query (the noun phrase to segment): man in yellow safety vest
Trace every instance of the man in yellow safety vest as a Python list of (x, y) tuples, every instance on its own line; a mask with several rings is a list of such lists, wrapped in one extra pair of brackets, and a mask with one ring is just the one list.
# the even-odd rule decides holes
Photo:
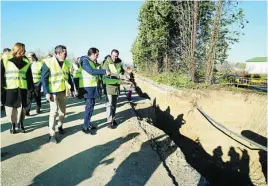
[(75, 62), (72, 63), (71, 72), (72, 77), (74, 82), (76, 92), (76, 96), (78, 96), (79, 84), (79, 79), (81, 75), (82, 68), (81, 67), (80, 61), (80, 57), (78, 57)]
[(80, 60), (81, 62), (81, 69), (82, 67), (81, 75), (79, 81), (80, 92), (82, 93), (86, 102), (86, 106), (84, 114), (84, 123), (82, 127), (82, 131), (87, 134), (92, 134), (93, 130), (97, 128), (91, 124), (91, 117), (93, 113), (95, 103), (95, 99), (99, 96), (98, 88), (97, 87), (99, 79), (99, 75), (110, 74), (108, 71), (101, 69), (97, 69), (97, 59), (99, 55), (99, 50), (96, 48), (90, 48), (88, 51), (88, 55), (86, 56), (82, 56)]
[(70, 63), (66, 60), (67, 54), (67, 49), (64, 45), (59, 45), (55, 47), (55, 55), (52, 57), (44, 59), (44, 63), (42, 67), (41, 74), (41, 78), (43, 87), (43, 91), (46, 98), (50, 103), (49, 129), (49, 142), (53, 143), (57, 143), (58, 141), (55, 134), (55, 130), (56, 118), (59, 113), (58, 128), (59, 134), (64, 134), (63, 125), (63, 121), (65, 116), (66, 110), (66, 96), (71, 93), (72, 97), (74, 93), (74, 88), (73, 84), (71, 80), (70, 71)]
[(36, 106), (36, 112), (38, 115), (41, 111), (40, 112), (41, 104), (41, 70), (43, 63), (44, 62), (39, 61), (34, 52), (30, 52), (27, 56), (29, 60), (31, 63), (31, 69), (33, 78), (34, 86), (34, 91), (32, 92), (29, 91), (28, 94), (28, 105), (26, 109), (26, 115), (28, 116), (30, 115), (31, 105), (33, 97), (35, 98)]
[(106, 107), (107, 116), (108, 128), (114, 129), (117, 125), (117, 123), (115, 120), (116, 107), (117, 103), (117, 99), (120, 93), (120, 76), (124, 71), (121, 61), (118, 57), (119, 55), (119, 51), (115, 49), (114, 48), (111, 52), (111, 59), (109, 56), (104, 63), (103, 68), (111, 73), (110, 77), (107, 77), (107, 76), (103, 78), (103, 83), (106, 84), (106, 88), (108, 100)]
[[(1, 110), (4, 110), (5, 96), (5, 89), (3, 88), (1, 88)], [(1, 59), (5, 59), (3, 58), (6, 57), (11, 50), (8, 48), (4, 48), (3, 50), (3, 54), (1, 54)]]

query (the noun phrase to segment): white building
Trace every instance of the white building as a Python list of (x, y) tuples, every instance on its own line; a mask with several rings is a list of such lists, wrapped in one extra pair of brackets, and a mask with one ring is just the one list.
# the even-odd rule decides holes
[(250, 74), (268, 74), (268, 57), (257, 57), (250, 59), (246, 61), (246, 67), (245, 71)]

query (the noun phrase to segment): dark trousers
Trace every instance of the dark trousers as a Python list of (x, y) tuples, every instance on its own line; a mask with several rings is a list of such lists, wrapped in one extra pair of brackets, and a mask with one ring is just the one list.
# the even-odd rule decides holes
[(100, 99), (102, 96), (102, 80), (99, 80), (97, 84), (97, 88), (99, 96)]
[(107, 96), (106, 84), (103, 83), (103, 81), (101, 81), (103, 92), (103, 94)]
[(78, 92), (79, 86), (79, 78), (73, 78), (75, 87)]
[(84, 122), (83, 127), (84, 129), (88, 129), (90, 125), (91, 119), (91, 118), (93, 114), (95, 103), (95, 98), (89, 98), (85, 99), (86, 103), (84, 117)]
[(6, 97), (6, 93), (5, 89), (1, 87), (1, 107), (4, 106)]
[(31, 105), (33, 101), (32, 101), (34, 97), (36, 104), (36, 110), (41, 108), (41, 82), (39, 85), (35, 85), (34, 87), (34, 91), (33, 92), (29, 91), (28, 90), (27, 99), (27, 105), (26, 112), (29, 113), (31, 109)]
[(107, 96), (106, 86), (107, 85), (103, 83), (103, 75), (101, 75), (101, 78), (99, 82), (99, 86), (101, 87), (100, 91), (101, 93), (101, 97), (102, 95), (102, 91), (103, 89), (103, 94)]

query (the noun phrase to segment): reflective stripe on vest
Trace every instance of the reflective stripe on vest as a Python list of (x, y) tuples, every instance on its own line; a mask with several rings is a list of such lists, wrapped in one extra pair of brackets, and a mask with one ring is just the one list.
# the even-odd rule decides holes
[(74, 68), (73, 74), (73, 78), (80, 78), (81, 77), (81, 73), (82, 69), (81, 64), (78, 68), (77, 64), (73, 63), (73, 70)]
[(109, 63), (109, 68), (111, 72), (111, 73), (118, 74), (121, 72), (117, 69), (116, 68), (114, 63)]
[[(98, 77), (97, 75), (92, 75), (90, 74), (82, 68), (81, 73), (81, 75), (79, 79), (79, 88), (90, 87), (97, 87)], [(95, 62), (93, 62), (89, 60), (89, 62), (90, 66), (94, 69), (96, 69), (96, 67), (94, 63)]]
[(70, 88), (70, 86), (68, 82), (69, 72), (70, 65), (68, 61), (66, 59), (63, 63), (62, 67), (60, 67), (60, 66), (56, 58), (57, 57), (53, 57), (45, 59), (45, 63), (48, 67), (50, 69), (49, 84), (49, 92), (52, 93), (60, 92)]
[[(103, 79), (103, 83), (106, 84), (112, 84), (110, 85), (114, 84), (118, 84), (119, 86), (120, 82), (120, 79), (116, 79), (105, 77)], [(114, 63), (109, 63), (109, 68), (111, 72), (111, 73), (115, 74), (119, 74), (120, 72), (119, 67), (121, 66), (119, 66), (117, 70)]]
[(37, 62), (33, 62), (31, 65), (31, 67), (33, 78), (33, 82), (36, 83), (37, 83), (41, 81), (41, 69), (43, 64), (39, 61), (35, 61)]
[(103, 77), (103, 83), (106, 84), (111, 84), (109, 85), (118, 84), (119, 85), (120, 84), (120, 80), (118, 79), (114, 79), (105, 77), (104, 79)]
[(27, 71), (30, 66), (30, 62), (25, 58), (23, 58), (23, 60), (26, 64), (23, 68), (19, 69), (16, 66), (13, 62), (12, 62), (8, 60), (12, 57), (6, 57), (3, 59), (3, 63), (5, 68), (5, 73), (6, 85), (5, 89), (13, 89), (17, 88), (26, 89), (28, 88), (27, 80), (26, 79), (26, 75)]

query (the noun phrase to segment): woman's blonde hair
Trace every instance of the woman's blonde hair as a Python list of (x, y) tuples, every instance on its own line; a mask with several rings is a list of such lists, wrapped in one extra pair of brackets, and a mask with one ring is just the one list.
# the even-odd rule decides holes
[(18, 43), (20, 42), (16, 43), (15, 44), (12, 49), (10, 53), (12, 55), (17, 57), (21, 57), (25, 55), (26, 50), (25, 49), (25, 45), (22, 43)]

